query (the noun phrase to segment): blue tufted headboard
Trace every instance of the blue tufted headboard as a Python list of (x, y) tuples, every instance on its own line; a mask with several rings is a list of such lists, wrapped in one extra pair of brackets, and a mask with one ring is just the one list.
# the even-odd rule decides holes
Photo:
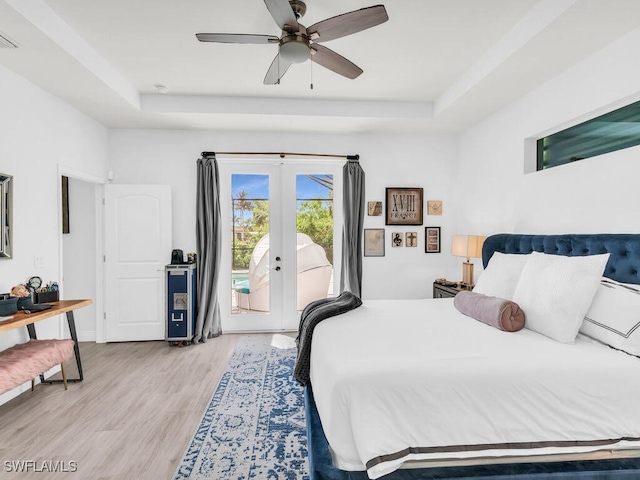
[(494, 251), (512, 254), (527, 254), (533, 251), (559, 255), (576, 256), (610, 253), (611, 255), (605, 269), (604, 276), (620, 282), (627, 283), (640, 284), (640, 234), (578, 234), (546, 235), (496, 234), (487, 238), (483, 246), (482, 260), (485, 269)]

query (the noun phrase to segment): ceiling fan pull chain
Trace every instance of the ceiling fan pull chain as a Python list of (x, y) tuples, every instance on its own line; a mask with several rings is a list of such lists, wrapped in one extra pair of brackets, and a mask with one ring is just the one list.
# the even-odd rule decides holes
[(314, 87), (313, 84), (313, 62), (310, 62), (310, 75), (311, 79), (310, 88), (312, 91)]

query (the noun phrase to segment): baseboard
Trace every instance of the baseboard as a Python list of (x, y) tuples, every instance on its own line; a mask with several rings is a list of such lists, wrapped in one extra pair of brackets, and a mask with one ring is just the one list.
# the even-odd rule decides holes
[(96, 342), (97, 335), (95, 330), (91, 331), (77, 331), (78, 341), (81, 342)]

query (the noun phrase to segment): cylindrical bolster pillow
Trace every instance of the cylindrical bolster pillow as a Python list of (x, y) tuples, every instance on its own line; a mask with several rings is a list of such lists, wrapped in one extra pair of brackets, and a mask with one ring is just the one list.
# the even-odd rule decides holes
[(457, 294), (454, 299), (454, 306), (462, 313), (479, 321), (504, 331), (511, 332), (515, 332), (520, 330), (524, 327), (525, 321), (525, 315), (521, 308), (513, 301), (491, 296), (488, 296), (470, 291), (462, 291)]

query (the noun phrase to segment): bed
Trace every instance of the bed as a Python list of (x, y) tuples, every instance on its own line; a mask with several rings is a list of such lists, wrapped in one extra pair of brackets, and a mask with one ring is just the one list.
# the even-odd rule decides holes
[[(314, 328), (311, 352), (310, 382), (305, 391), (311, 479), (469, 479), (473, 478), (494, 479), (625, 479), (640, 478), (640, 358), (610, 346), (616, 337), (607, 344), (579, 332), (571, 342), (558, 341), (528, 328), (508, 334), (461, 314), (453, 305), (455, 299), (393, 300), (368, 301), (353, 311), (323, 321)], [(606, 254), (599, 274), (631, 291), (640, 281), (640, 235), (605, 234), (597, 235), (521, 235), (501, 234), (488, 237), (483, 248), (483, 263), (486, 268), (497, 251), (495, 258), (531, 258), (558, 261), (574, 256), (573, 263), (591, 263)], [(570, 286), (583, 291), (581, 277)], [(524, 304), (526, 292), (517, 291)], [(628, 329), (625, 342), (636, 327)], [(536, 319), (530, 306), (532, 326)]]

